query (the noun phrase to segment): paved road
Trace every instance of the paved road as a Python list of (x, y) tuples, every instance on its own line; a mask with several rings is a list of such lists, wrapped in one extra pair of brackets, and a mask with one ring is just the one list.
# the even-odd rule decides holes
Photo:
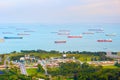
[(45, 71), (45, 74), (48, 75), (47, 69), (45, 64), (46, 64), (45, 60), (41, 60), (40, 59), (39, 64), (41, 64), (41, 65)]
[(19, 63), (21, 74), (27, 75), (27, 72), (24, 64), (20, 63)]
[[(10, 63), (9, 58), (9, 56), (7, 56), (4, 61), (4, 64), (5, 68), (8, 67), (9, 63)], [(8, 62), (8, 64), (5, 63)]]

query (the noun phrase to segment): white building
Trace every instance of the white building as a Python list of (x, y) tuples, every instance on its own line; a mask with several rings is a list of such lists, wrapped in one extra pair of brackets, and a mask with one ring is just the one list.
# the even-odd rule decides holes
[(22, 57), (21, 56), (20, 61), (24, 61), (25, 59), (26, 58)]
[(120, 59), (120, 56), (115, 54), (111, 54), (113, 53), (109, 51), (110, 52), (106, 52), (106, 57), (114, 58), (117, 59), (115, 58), (119, 59), (118, 58)]

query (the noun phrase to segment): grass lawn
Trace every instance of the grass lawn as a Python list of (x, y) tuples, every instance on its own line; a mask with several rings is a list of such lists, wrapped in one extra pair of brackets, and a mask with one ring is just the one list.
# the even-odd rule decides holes
[(96, 56), (89, 54), (67, 54), (67, 57), (72, 57), (70, 58), (74, 57), (79, 60), (82, 61), (91, 61), (91, 58), (96, 57), (97, 60), (99, 57), (100, 56)]
[(103, 66), (103, 68), (108, 69), (112, 69), (119, 68), (119, 67), (112, 65), (114, 66)]
[(28, 75), (35, 75), (37, 73), (37, 69), (35, 68), (31, 68), (27, 69), (27, 71)]
[(28, 69), (27, 70), (28, 75), (33, 76), (33, 77), (36, 76), (38, 78), (43, 78), (43, 79), (47, 77), (43, 74), (45, 73), (37, 72), (37, 69), (35, 68), (30, 68)]
[(55, 53), (57, 54), (49, 53), (30, 53), (30, 55), (38, 56), (43, 59), (44, 58), (57, 57), (63, 56), (61, 55), (63, 54), (59, 54)]

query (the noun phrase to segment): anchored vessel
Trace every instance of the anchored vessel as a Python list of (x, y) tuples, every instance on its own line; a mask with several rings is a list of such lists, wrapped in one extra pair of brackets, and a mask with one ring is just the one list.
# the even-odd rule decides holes
[(55, 41), (55, 43), (66, 43), (66, 40), (58, 40), (60, 41)]
[(23, 39), (23, 37), (4, 37), (4, 39)]
[(82, 38), (81, 34), (80, 36), (70, 36), (72, 35), (68, 36), (68, 38)]
[(112, 42), (112, 39), (104, 39), (102, 40), (97, 40), (97, 42)]

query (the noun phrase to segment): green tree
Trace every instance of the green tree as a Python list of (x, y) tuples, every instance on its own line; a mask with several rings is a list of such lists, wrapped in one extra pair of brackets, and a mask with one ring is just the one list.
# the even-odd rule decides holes
[(38, 67), (37, 70), (38, 72), (45, 73), (45, 71), (41, 65), (39, 64), (36, 66)]

